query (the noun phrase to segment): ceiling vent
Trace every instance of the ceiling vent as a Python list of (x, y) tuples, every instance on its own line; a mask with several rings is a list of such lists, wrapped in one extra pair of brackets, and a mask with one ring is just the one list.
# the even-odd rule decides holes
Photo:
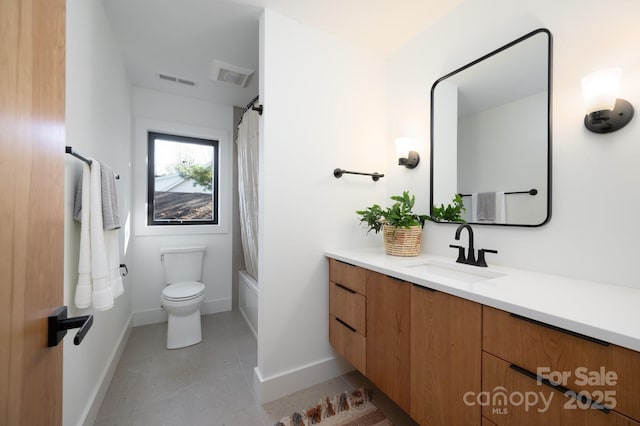
[(240, 87), (247, 87), (248, 84), (254, 72), (254, 70), (249, 69), (233, 65), (217, 60), (213, 60), (211, 70), (210, 78), (215, 81), (225, 82)]
[(178, 77), (163, 73), (158, 73), (158, 79), (166, 81), (171, 82), (188, 86), (194, 87), (196, 86), (196, 82)]

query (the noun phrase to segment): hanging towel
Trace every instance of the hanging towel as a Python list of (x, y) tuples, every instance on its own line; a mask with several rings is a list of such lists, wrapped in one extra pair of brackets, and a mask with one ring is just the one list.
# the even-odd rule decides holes
[(109, 284), (108, 275), (107, 256), (105, 244), (102, 214), (102, 201), (101, 178), (100, 163), (97, 161), (93, 161), (91, 167), (90, 214), (91, 265), (92, 293), (92, 299), (93, 307), (97, 310), (105, 310), (110, 309), (113, 305), (113, 298), (111, 288)]
[[(75, 193), (73, 209), (73, 219), (78, 222), (82, 223), (82, 209), (83, 201), (82, 203), (83, 187), (83, 181), (85, 174), (85, 169), (83, 166), (82, 175), (80, 180), (77, 184)], [(90, 176), (90, 169), (88, 168), (88, 164), (84, 163), (87, 166), (86, 171), (87, 182), (89, 182)], [(86, 185), (88, 186), (84, 189), (87, 194), (89, 193), (89, 184)], [(84, 205), (88, 205), (88, 202)]]
[(496, 196), (495, 200), (496, 206), (496, 217), (495, 222), (498, 224), (506, 224), (506, 200), (504, 192), (495, 192)]
[(115, 174), (111, 167), (103, 163), (100, 163), (101, 177), (101, 186), (102, 208), (103, 224), (104, 230), (108, 230), (119, 229), (121, 226), (119, 214), (117, 195), (117, 189), (115, 179)]
[[(74, 219), (76, 210), (82, 215), (79, 217), (81, 225), (79, 261), (78, 268), (78, 281), (76, 286), (75, 299), (75, 306), (82, 309), (90, 307), (91, 303), (91, 294), (92, 290), (91, 283), (91, 256), (90, 233), (90, 219), (89, 215), (90, 195), (91, 172), (88, 164), (83, 163), (83, 169), (82, 178), (77, 190), (74, 208)], [(84, 210), (80, 207), (84, 205)]]
[(472, 193), (472, 222), (485, 223), (505, 223), (506, 221), (504, 192), (484, 192), (482, 193)]
[(122, 280), (120, 273), (119, 243), (118, 230), (104, 230), (105, 238), (105, 242), (107, 258), (109, 287), (110, 287), (112, 295), (114, 299), (123, 294), (124, 290)]

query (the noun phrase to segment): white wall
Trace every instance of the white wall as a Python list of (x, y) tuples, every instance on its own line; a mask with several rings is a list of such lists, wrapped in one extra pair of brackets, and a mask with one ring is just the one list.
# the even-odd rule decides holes
[[(120, 216), (123, 222), (129, 218), (131, 202), (131, 173), (129, 165), (131, 146), (131, 125), (130, 86), (118, 48), (104, 12), (101, 0), (67, 0), (66, 102), (66, 142), (80, 153), (107, 163), (121, 176), (117, 183)], [(94, 314), (94, 324), (79, 347), (73, 345), (74, 329), (68, 333), (64, 343), (63, 370), (63, 425), (92, 424), (107, 389), (121, 350), (126, 342), (131, 322), (131, 276), (123, 278), (125, 291), (115, 302), (114, 309), (97, 313), (91, 309), (79, 310), (72, 307), (77, 279), (80, 227), (72, 218), (73, 198), (77, 181), (81, 173), (81, 161), (66, 155), (65, 168), (65, 304), (69, 306), (69, 316)], [(128, 222), (120, 231), (121, 261), (131, 267), (131, 253), (127, 248)]]
[[(507, 223), (536, 225), (544, 222), (547, 216), (547, 151), (546, 147), (547, 135), (547, 93), (546, 91), (461, 117), (458, 123), (459, 135), (457, 142), (458, 147), (457, 176), (458, 192), (466, 194), (477, 192), (504, 191), (527, 191), (535, 187), (539, 192), (535, 197), (527, 194), (506, 196), (505, 205)], [(471, 197), (462, 197), (466, 207), (465, 219), (471, 220)], [(496, 132), (496, 126), (499, 122), (500, 128)]]
[(458, 169), (458, 126), (458, 86), (444, 81), (438, 84), (437, 88), (434, 92), (435, 104), (439, 105), (438, 113), (434, 115), (435, 127), (435, 138), (444, 142), (438, 145), (435, 155), (439, 160), (433, 172), (434, 181), (438, 182), (438, 190), (434, 191), (433, 204), (437, 206), (449, 204), (456, 193), (460, 192), (458, 178), (459, 174)]
[(393, 141), (388, 138), (386, 130), (386, 65), (382, 59), (369, 51), (348, 45), (328, 35), (297, 23), (267, 9), (261, 20), (260, 98), (265, 108), (260, 131), (260, 179), (259, 258), (260, 295), (258, 350), (258, 366), (256, 370), (256, 389), (264, 402), (339, 374), (344, 365), (337, 361), (328, 341), (328, 266), (323, 254), (326, 248), (350, 245), (381, 244), (381, 235), (365, 237), (366, 229), (360, 228), (354, 211), (385, 199), (385, 177), (376, 183), (367, 177), (350, 175), (337, 179), (332, 174), (334, 168), (368, 172), (386, 172), (386, 150), (393, 149)]
[[(639, 237), (634, 215), (640, 208), (639, 186), (640, 170), (636, 163), (640, 155), (640, 119), (636, 118), (624, 129), (608, 135), (597, 135), (586, 130), (583, 124), (584, 110), (580, 88), (580, 78), (590, 72), (615, 65), (623, 67), (622, 96), (636, 106), (640, 105), (640, 57), (635, 53), (640, 42), (637, 19), (640, 14), (640, 3), (629, 0), (617, 1), (615, 10), (603, 11), (601, 2), (593, 0), (571, 0), (560, 2), (545, 0), (528, 1), (492, 0), (481, 2), (467, 0), (449, 15), (410, 42), (391, 57), (390, 84), (390, 116), (392, 133), (411, 133), (422, 142), (422, 152), (427, 153), (429, 144), (429, 88), (436, 79), (534, 29), (546, 26), (553, 36), (552, 117), (553, 183), (553, 209), (550, 222), (543, 227), (530, 229), (475, 226), (477, 246), (499, 250), (487, 260), (493, 263), (622, 285), (640, 287), (635, 264), (635, 241)], [(427, 224), (424, 241), (426, 251), (454, 257), (455, 253), (447, 247), (453, 240), (455, 226), (443, 224)], [(412, 176), (391, 181), (392, 186), (410, 189), (420, 196), (420, 209), (428, 210), (429, 179), (428, 168), (420, 166)]]
[[(134, 176), (134, 245), (132, 279), (134, 283), (133, 296), (134, 326), (166, 321), (166, 314), (160, 307), (161, 292), (165, 284), (163, 268), (160, 258), (160, 249), (164, 247), (207, 245), (203, 270), (203, 282), (205, 286), (205, 300), (201, 309), (202, 315), (231, 309), (232, 220), (237, 220), (231, 216), (232, 164), (232, 146), (233, 108), (196, 99), (173, 95), (134, 86), (133, 90), (134, 142), (133, 158)], [(178, 226), (146, 227), (147, 170), (146, 166), (148, 130), (194, 137), (210, 138), (219, 140), (219, 194), (220, 200), (219, 225), (195, 226)]]

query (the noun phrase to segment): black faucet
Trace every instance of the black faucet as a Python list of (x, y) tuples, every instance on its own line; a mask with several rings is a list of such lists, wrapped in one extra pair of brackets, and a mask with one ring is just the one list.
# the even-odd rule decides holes
[(469, 241), (468, 253), (465, 256), (464, 247), (459, 245), (450, 245), (451, 248), (458, 248), (458, 257), (456, 262), (466, 264), (482, 267), (488, 267), (485, 258), (485, 253), (499, 253), (495, 250), (485, 249), (480, 249), (478, 253), (478, 259), (475, 258), (474, 239), (473, 230), (469, 224), (462, 224), (456, 229), (455, 236), (456, 241), (460, 239), (460, 235), (463, 229), (468, 229)]
[[(466, 264), (475, 265), (476, 261), (475, 259), (474, 238), (473, 230), (469, 224), (462, 224), (456, 229), (455, 236), (455, 240), (460, 240), (460, 235), (463, 229), (468, 229), (469, 241), (468, 254), (465, 256), (459, 256), (457, 262)], [(464, 248), (462, 248), (461, 252), (463, 255)], [(461, 248), (458, 245), (459, 253)]]

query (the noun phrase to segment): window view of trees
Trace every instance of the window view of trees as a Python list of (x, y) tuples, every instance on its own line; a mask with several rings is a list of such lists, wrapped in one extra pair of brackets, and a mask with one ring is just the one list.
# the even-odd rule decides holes
[(217, 224), (217, 157), (218, 141), (178, 136), (149, 132), (149, 158), (148, 225), (180, 224)]

